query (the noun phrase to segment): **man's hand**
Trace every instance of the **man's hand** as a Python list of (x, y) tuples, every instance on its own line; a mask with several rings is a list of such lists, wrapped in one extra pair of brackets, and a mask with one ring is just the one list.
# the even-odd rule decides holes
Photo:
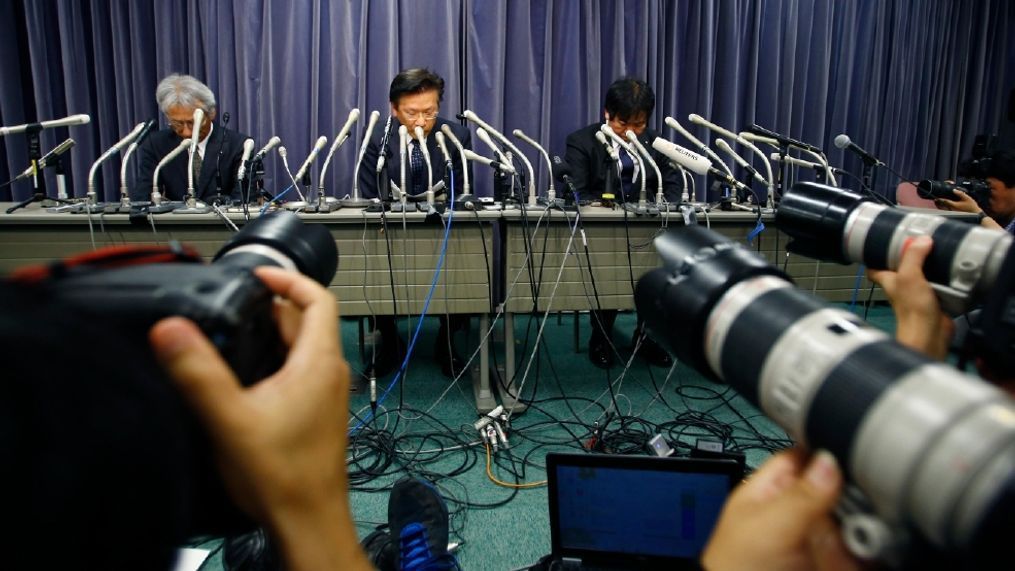
[(920, 236), (911, 239), (904, 248), (897, 271), (881, 270), (868, 270), (869, 278), (880, 285), (889, 299), (896, 317), (896, 340), (900, 343), (935, 359), (942, 360), (947, 356), (949, 344), (954, 333), (954, 323), (941, 310), (937, 297), (923, 273), (923, 265), (933, 246), (931, 238), (927, 236)]
[(250, 387), (243, 387), (214, 347), (193, 322), (180, 318), (166, 318), (152, 327), (149, 337), (157, 358), (203, 422), (214, 445), (218, 468), (234, 502), (269, 528), (280, 543), (290, 569), (369, 568), (358, 544), (348, 505), (346, 459), (348, 419), (349, 368), (342, 354), (338, 333), (337, 303), (327, 290), (303, 275), (263, 266), (254, 272), (277, 295), (276, 318), (281, 336), (290, 351), (280, 371)]
[(709, 571), (737, 571), (749, 569), (807, 570), (861, 570), (861, 565), (847, 550), (832, 512), (842, 489), (842, 475), (834, 458), (828, 452), (819, 452), (810, 457), (801, 449), (793, 449), (775, 454), (748, 480), (737, 488), (727, 502), (702, 558), (703, 567)]
[(943, 198), (935, 198), (934, 201), (936, 207), (940, 209), (973, 213), (978, 213), (982, 210), (972, 197), (960, 189), (953, 189), (953, 192), (958, 196), (958, 200), (951, 200)]

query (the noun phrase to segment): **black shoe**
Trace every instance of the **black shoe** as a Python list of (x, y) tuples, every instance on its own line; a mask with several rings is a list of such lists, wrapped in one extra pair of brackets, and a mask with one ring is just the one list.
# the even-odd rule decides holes
[(589, 340), (589, 347), (588, 352), (589, 360), (597, 367), (603, 369), (607, 369), (613, 366), (614, 362), (614, 357), (613, 352), (607, 340), (594, 337)]
[(389, 497), (388, 514), (388, 521), (392, 537), (397, 539), (399, 546), (398, 568), (405, 570), (429, 570), (458, 569), (457, 560), (447, 551), (449, 536), (449, 516), (447, 506), (440, 494), (429, 482), (407, 476), (396, 483)]
[[(658, 344), (646, 336), (642, 341), (639, 351), (639, 355), (651, 365), (658, 367), (667, 368), (671, 367), (673, 363), (671, 356)], [(635, 342), (638, 340), (636, 336)]]
[(225, 539), (223, 547), (223, 566), (226, 571), (281, 571), (282, 567), (280, 554), (276, 546), (262, 529), (257, 530), (246, 534)]
[(398, 571), (398, 543), (392, 540), (390, 533), (385, 529), (379, 527), (361, 541), (361, 545), (369, 560), (373, 564), (374, 568), (380, 571)]
[(400, 367), (404, 359), (406, 351), (406, 347), (401, 337), (397, 337), (395, 343), (395, 347), (390, 348), (386, 347), (382, 347), (373, 361), (368, 361), (365, 365), (363, 372), (363, 377), (368, 381), (372, 376), (378, 380), (392, 373)]

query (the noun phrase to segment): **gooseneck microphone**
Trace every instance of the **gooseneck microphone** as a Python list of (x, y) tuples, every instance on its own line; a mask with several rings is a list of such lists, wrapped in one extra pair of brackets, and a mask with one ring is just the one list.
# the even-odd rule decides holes
[(204, 114), (204, 110), (200, 108), (195, 108), (193, 116), (193, 125), (190, 139), (191, 145), (189, 150), (188, 171), (188, 186), (185, 201), (190, 207), (195, 195), (193, 164), (195, 155), (199, 154), (199, 145), (200, 131), (203, 124)]
[(688, 120), (698, 125), (703, 126), (723, 136), (731, 139), (745, 146), (761, 158), (766, 170), (767, 177), (765, 183), (768, 190), (768, 207), (774, 207), (774, 177), (770, 162), (767, 157), (757, 146), (736, 134), (718, 125), (711, 122), (696, 114), (689, 114)]
[(675, 163), (686, 168), (692, 172), (699, 175), (711, 174), (727, 184), (742, 190), (747, 190), (747, 186), (737, 180), (728, 173), (715, 168), (707, 157), (698, 154), (658, 136), (652, 143), (652, 147)]
[(128, 164), (131, 157), (153, 128), (156, 123), (155, 118), (147, 122), (135, 139), (131, 142), (123, 156), (121, 164), (120, 179), (120, 205), (117, 211), (130, 209), (130, 201), (127, 177)]
[(308, 156), (298, 170), (294, 178), (298, 181), (302, 181), (309, 170), (314, 160), (327, 143), (327, 136), (320, 136), (316, 141)]
[(480, 163), (505, 173), (512, 175), (516, 174), (516, 170), (510, 163), (494, 160), (478, 154), (468, 149), (463, 149), (463, 155), (467, 160)]
[(745, 159), (734, 151), (730, 145), (723, 139), (716, 139), (716, 146), (729, 155), (737, 163), (748, 172), (748, 174), (763, 184), (767, 184), (767, 182), (761, 174)]
[(413, 131), (415, 135), (416, 142), (423, 156), (427, 171), (427, 179), (424, 186), (429, 197), (428, 202), (432, 203), (432, 187), (433, 173), (432, 164), (427, 146), (427, 140), (422, 127), (416, 125)]
[(528, 187), (529, 196), (528, 201), (528, 206), (537, 206), (536, 194), (534, 178), (534, 170), (529, 160), (508, 138), (485, 122), (480, 117), (470, 110), (465, 110), (462, 115), (466, 119), (472, 121), (487, 131), (504, 144), (507, 148), (513, 152), (515, 157), (519, 158), (523, 163), (529, 176)]
[(379, 175), (385, 167), (387, 154), (387, 147), (390, 134), (390, 130), (392, 119), (392, 115), (389, 114), (386, 120), (382, 137), (380, 142), (377, 163), (374, 171)]
[(318, 184), (319, 197), (323, 197), (325, 185), (324, 183), (327, 170), (334, 154), (343, 143), (349, 138), (349, 134), (353, 126), (359, 118), (360, 112), (358, 108), (353, 108), (350, 112), (345, 123), (336, 136), (323, 162), (319, 175), (319, 186)]
[(28, 131), (40, 131), (45, 129), (86, 124), (90, 122), (90, 116), (86, 114), (79, 114), (60, 119), (19, 125), (8, 127), (0, 127), (0, 136), (4, 136), (21, 133)]
[(469, 171), (465, 150), (463, 145), (454, 133), (449, 124), (444, 124), (441, 128), (442, 133), (457, 149), (460, 156), (462, 168), (463, 181), (462, 188), (463, 192), (458, 194), (459, 199), (460, 198), (471, 194), (471, 190), (469, 176)]
[(406, 185), (407, 179), (406, 164), (408, 141), (409, 136), (407, 127), (401, 124), (398, 129), (399, 139), (400, 178), (398, 191), (401, 193), (400, 200), (404, 205), (407, 196)]
[(252, 138), (247, 138), (243, 144), (243, 149), (239, 169), (238, 167), (236, 178), (238, 184), (243, 181), (246, 175), (248, 162), (251, 157), (255, 143)]
[(190, 147), (192, 143), (190, 139), (185, 139), (180, 141), (177, 147), (164, 156), (157, 165), (153, 172), (151, 201), (154, 206), (158, 206), (162, 204), (162, 197), (158, 187), (158, 180), (161, 169), (167, 164)]
[[(653, 169), (656, 174), (657, 180), (657, 192), (655, 201), (657, 205), (665, 202), (662, 176), (660, 170), (651, 155), (638, 139), (636, 134), (631, 130), (627, 130), (625, 134), (631, 144), (638, 152), (642, 157), (645, 163), (649, 164)], [(682, 199), (683, 202), (687, 202), (686, 195)]]
[(864, 162), (874, 166), (884, 166), (884, 163), (867, 151), (852, 142), (849, 136), (843, 133), (835, 137), (834, 144), (838, 149), (849, 150), (857, 154)]
[(276, 136), (272, 136), (264, 147), (256, 153), (251, 162), (255, 162), (260, 161), (273, 149), (281, 143), (280, 137)]
[(694, 136), (672, 117), (668, 116), (664, 118), (665, 124), (679, 133), (692, 143), (702, 153), (717, 163), (731, 177), (733, 176), (732, 171), (728, 165), (723, 161), (717, 153)]
[(537, 149), (538, 152), (542, 155), (546, 162), (548, 170), (549, 180), (547, 195), (547, 200), (552, 203), (556, 198), (552, 172), (552, 165), (547, 151), (536, 141), (527, 135), (519, 129), (514, 129), (512, 133), (515, 137), (524, 141)]
[[(821, 149), (809, 144), (780, 134), (760, 126), (752, 123), (744, 130), (760, 138), (765, 138), (774, 141), (777, 146), (790, 146), (816, 153), (822, 153)], [(761, 140), (766, 143), (769, 141)]]
[[(373, 131), (379, 119), (380, 114), (377, 110), (373, 110), (370, 114), (362, 143), (359, 150), (353, 172), (353, 190), (350, 196), (339, 201), (341, 206), (354, 208), (361, 207), (366, 207), (369, 201), (361, 197), (359, 186), (359, 172), (368, 147), (371, 141)], [(379, 149), (379, 153), (383, 155), (386, 147), (382, 146)]]
[(95, 178), (99, 167), (102, 163), (121, 151), (128, 146), (141, 132), (145, 128), (145, 123), (138, 123), (133, 130), (116, 143), (98, 158), (91, 166), (88, 177), (87, 203), (91, 206), (95, 205), (97, 201), (97, 194), (95, 186)]

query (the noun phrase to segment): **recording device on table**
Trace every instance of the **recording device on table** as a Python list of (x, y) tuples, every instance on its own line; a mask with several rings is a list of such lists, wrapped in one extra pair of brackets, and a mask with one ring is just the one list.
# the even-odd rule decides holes
[[(674, 228), (654, 241), (664, 265), (640, 278), (635, 291), (636, 306), (650, 333), (705, 376), (731, 385), (809, 449), (828, 449), (844, 468), (848, 484), (837, 511), (848, 547), (859, 557), (917, 569), (944, 562), (947, 568), (984, 568), (1009, 558), (1009, 545), (1015, 525), (1015, 402), (998, 388), (902, 346), (849, 312), (827, 306), (821, 299), (793, 287), (790, 278), (745, 247), (699, 226)], [(800, 183), (782, 199), (780, 229), (792, 234), (794, 226), (811, 230), (795, 237), (801, 242), (815, 242), (830, 255), (860, 257), (872, 267), (895, 267), (905, 237), (917, 225), (929, 223), (925, 214), (912, 218), (838, 189), (820, 188), (823, 193), (805, 193), (812, 183)], [(940, 283), (968, 268), (967, 259), (982, 264), (980, 278), (970, 289), (971, 294), (1002, 287), (1011, 295), (1010, 239), (981, 235), (976, 227), (959, 228), (949, 221), (937, 221), (935, 252), (925, 267), (930, 278)], [(967, 250), (974, 243), (986, 249)]]
[[(303, 224), (294, 213), (275, 212), (249, 222), (219, 250), (211, 264), (203, 264), (197, 254), (174, 244), (168, 247), (112, 247), (58, 264), (21, 269), (11, 279), (29, 286), (43, 287), (58, 306), (73, 308), (81, 317), (101, 320), (126, 338), (145, 339), (151, 326), (162, 318), (175, 315), (191, 318), (214, 344), (242, 383), (251, 385), (280, 369), (287, 353), (273, 316), (273, 293), (251, 272), (256, 266), (267, 265), (296, 270), (327, 286), (333, 277), (339, 261), (334, 239), (323, 225)], [(193, 481), (180, 481), (178, 495), (205, 498), (208, 503), (194, 507), (194, 534), (228, 532), (252, 526), (227, 498), (209, 457), (193, 473)], [(203, 442), (192, 442), (189, 451), (207, 448)], [(116, 366), (115, 358), (109, 361), (109, 366)], [(201, 435), (196, 426), (191, 432)]]

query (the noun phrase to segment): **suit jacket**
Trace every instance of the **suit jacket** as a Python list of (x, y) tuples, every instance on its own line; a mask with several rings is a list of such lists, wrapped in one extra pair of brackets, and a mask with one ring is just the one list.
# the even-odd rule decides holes
[[(222, 195), (240, 199), (240, 190), (236, 184), (236, 175), (241, 162), (243, 142), (249, 136), (216, 125), (209, 136), (206, 146), (199, 180), (195, 181), (195, 195), (199, 200), (208, 201), (216, 194), (216, 165), (222, 170)], [(161, 159), (178, 146), (183, 139), (170, 129), (163, 129), (150, 135), (139, 148), (140, 164), (137, 182), (130, 192), (131, 201), (150, 201), (152, 189), (152, 178), (155, 168)], [(188, 152), (183, 152), (163, 167), (159, 173), (160, 188), (164, 198), (170, 200), (182, 200), (187, 191), (187, 167), (189, 163)]]
[[(573, 180), (581, 199), (600, 199), (608, 176), (614, 177), (614, 194), (618, 195), (617, 202), (621, 202), (616, 163), (610, 158), (605, 148), (595, 137), (602, 124), (595, 123), (572, 133), (567, 137), (565, 159), (571, 168)], [(646, 129), (639, 138), (657, 164), (663, 179), (664, 196), (668, 201), (679, 202), (683, 184), (682, 178), (677, 170), (672, 167), (663, 155), (651, 147), (651, 143), (658, 135), (651, 129)], [(657, 183), (654, 169), (646, 164), (647, 175), (646, 196), (649, 201), (653, 201), (657, 190)], [(627, 200), (636, 200), (641, 187), (640, 178), (634, 189), (635, 194)]]
[[(446, 163), (444, 157), (437, 144), (435, 135), (445, 124), (449, 125), (452, 131), (466, 149), (471, 149), (471, 132), (465, 127), (438, 117), (432, 130), (426, 139), (431, 161), (433, 179), (427, 187), (443, 179), (446, 173)], [(359, 186), (363, 198), (378, 198), (376, 165), (380, 154), (381, 141), (384, 135), (382, 124), (367, 146), (359, 174)], [(401, 164), (398, 149), (398, 120), (392, 117), (385, 149), (387, 174), (381, 174), (399, 185)], [(460, 195), (463, 182), (462, 174), (461, 155), (449, 139), (446, 145), (452, 157), (452, 167), (454, 174), (455, 193)], [(411, 168), (406, 164), (406, 181), (411, 193)], [(470, 183), (473, 179), (471, 165), (469, 165)]]

